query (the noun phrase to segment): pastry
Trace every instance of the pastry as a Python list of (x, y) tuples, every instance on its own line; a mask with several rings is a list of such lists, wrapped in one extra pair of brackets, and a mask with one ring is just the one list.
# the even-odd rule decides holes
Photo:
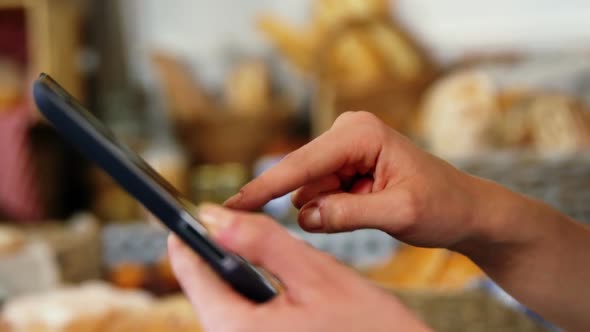
[(433, 249), (404, 246), (387, 264), (371, 269), (367, 274), (368, 278), (380, 285), (388, 288), (420, 290), (462, 290), (484, 275), (478, 267), (465, 256), (443, 249)]
[(367, 275), (369, 279), (383, 286), (388, 287), (408, 289), (422, 289), (430, 287), (441, 271), (451, 253), (443, 249), (430, 249), (407, 246), (399, 250), (390, 262), (382, 266), (372, 269)]
[(500, 113), (496, 98), (497, 94), (496, 88), (492, 80), (484, 73), (476, 71), (465, 71), (451, 75), (434, 84), (428, 93), (422, 111), (422, 127), (423, 135), (430, 148), (435, 154), (445, 157), (462, 157), (476, 155), (491, 150), (491, 145), (488, 134), (490, 129), (500, 116)]
[(483, 277), (484, 273), (467, 257), (457, 253), (452, 253), (433, 282), (434, 287), (441, 290), (463, 290), (470, 284)]
[(590, 124), (586, 111), (582, 109), (580, 105), (570, 98), (564, 96), (554, 95), (541, 95), (533, 100), (530, 106), (531, 127), (534, 145), (538, 151), (549, 151), (572, 152), (578, 151), (583, 148), (588, 148), (588, 137), (590, 134)]
[(497, 98), (501, 101), (502, 117), (492, 127), (491, 133), (495, 146), (499, 148), (528, 148), (543, 152), (573, 152), (582, 150), (590, 147), (590, 120), (587, 112), (582, 104), (573, 98), (566, 96), (533, 91), (516, 93), (508, 91), (500, 94)]

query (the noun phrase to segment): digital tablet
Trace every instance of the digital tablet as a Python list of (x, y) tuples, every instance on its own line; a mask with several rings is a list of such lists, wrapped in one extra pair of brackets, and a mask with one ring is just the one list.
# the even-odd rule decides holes
[(206, 228), (191, 214), (188, 201), (184, 198), (137, 154), (118, 141), (111, 131), (48, 75), (42, 74), (34, 83), (33, 92), (35, 101), (40, 111), (62, 136), (77, 148), (85, 156), (97, 164), (148, 210), (198, 254), (229, 284), (238, 292), (247, 298), (258, 303), (268, 301), (276, 295), (277, 291), (253, 266), (240, 257), (222, 249), (209, 238)]

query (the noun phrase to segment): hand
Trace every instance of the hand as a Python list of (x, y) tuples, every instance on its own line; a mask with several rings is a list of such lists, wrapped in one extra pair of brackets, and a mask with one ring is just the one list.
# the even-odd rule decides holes
[(427, 331), (428, 329), (396, 299), (365, 280), (327, 255), (316, 250), (290, 235), (287, 231), (265, 216), (233, 211), (213, 205), (205, 205), (200, 208), (199, 218), (212, 230), (213, 238), (222, 246), (261, 266), (278, 277), (286, 289), (270, 302), (260, 305), (250, 302), (235, 292), (224, 282), (197, 256), (174, 236), (169, 237), (168, 247), (173, 269), (190, 301), (193, 305), (206, 331), (312, 331)]
[(258, 208), (270, 200), (295, 190), (292, 199), (295, 206), (300, 209), (298, 221), (303, 229), (313, 232), (337, 232), (365, 228), (374, 228), (382, 230), (402, 240), (416, 245), (451, 247), (475, 235), (472, 211), (477, 209), (473, 183), (475, 179), (457, 170), (445, 162), (419, 149), (406, 138), (388, 127), (369, 112), (349, 112), (340, 116), (331, 129), (310, 143), (285, 157), (281, 162), (242, 188), (239, 194), (226, 202), (227, 207), (249, 210)]
[(240, 193), (226, 202), (227, 207), (242, 209), (255, 209), (274, 198), (295, 190), (292, 198), (296, 207), (300, 208), (299, 223), (305, 230), (317, 232), (334, 232), (365, 228), (378, 228), (405, 242), (420, 246), (446, 247), (467, 255), (504, 289), (534, 311), (572, 331), (590, 331), (590, 287), (584, 284), (590, 279), (590, 267), (587, 254), (590, 250), (590, 227), (585, 227), (541, 202), (510, 191), (494, 183), (465, 174), (443, 161), (419, 149), (407, 139), (382, 123), (373, 115), (363, 112), (342, 114), (331, 129), (310, 143), (287, 156), (278, 164), (242, 188)]

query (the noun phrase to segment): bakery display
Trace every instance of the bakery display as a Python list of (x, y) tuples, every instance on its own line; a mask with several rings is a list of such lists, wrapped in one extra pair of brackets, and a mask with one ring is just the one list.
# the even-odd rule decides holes
[[(445, 37), (427, 46), (420, 42), (449, 32), (421, 29), (419, 24), (432, 22), (430, 5), (409, 5), (387, 0), (311, 0), (307, 17), (298, 25), (271, 13), (262, 13), (249, 21), (277, 52), (232, 35), (214, 36), (207, 30), (207, 40), (160, 30), (170, 19), (146, 27), (141, 20), (124, 21), (136, 5), (116, 6), (93, 2), (88, 22), (72, 0), (9, 0), (2, 18), (16, 15), (17, 28), (0, 30), (4, 43), (0, 43), (0, 116), (7, 120), (26, 108), (25, 82), (40, 69), (59, 77), (91, 109), (111, 125), (115, 134), (143, 156), (153, 168), (193, 202), (223, 202), (263, 169), (306, 142), (309, 137), (323, 133), (343, 111), (365, 110), (377, 115), (389, 125), (468, 173), (496, 181), (514, 190), (541, 200), (579, 220), (590, 221), (590, 61), (587, 52), (540, 54), (539, 50), (503, 49), (502, 54), (487, 54), (486, 48), (464, 51), (454, 43), (452, 52), (444, 52)], [(62, 148), (62, 142), (49, 137), (50, 128), (36, 122), (32, 131), (33, 163), (44, 172), (39, 178), (45, 215), (57, 219), (15, 229), (9, 220), (0, 224), (0, 332), (118, 331), (202, 331), (197, 315), (183, 295), (166, 254), (166, 228), (149, 225), (154, 219), (104, 173), (92, 167), (83, 180), (73, 171), (85, 167)], [(409, 247), (376, 230), (327, 235), (306, 233), (296, 225), (297, 211), (286, 196), (263, 209), (312, 246), (335, 257), (404, 302), (437, 331), (539, 331), (537, 326), (516, 308), (501, 302), (503, 296), (488, 288), (492, 281), (468, 258), (450, 250)], [(69, 220), (70, 211), (59, 206), (71, 200), (80, 205), (71, 211), (90, 210), (96, 217), (84, 213)], [(3, 129), (6, 152), (21, 140)], [(36, 218), (16, 218), (9, 209), (0, 209), (1, 216), (29, 221)], [(137, 37), (140, 47), (127, 48), (127, 37)], [(449, 7), (436, 15), (454, 15), (460, 8)], [(412, 11), (417, 9), (424, 21), (410, 22)], [(241, 29), (248, 21), (232, 20), (231, 25)], [(104, 17), (115, 17), (105, 31)], [(161, 139), (171, 128), (176, 137)], [(454, 16), (437, 22), (454, 24)], [(285, 11), (289, 4), (268, 7)], [(15, 26), (7, 20), (0, 19), (3, 27)], [(258, 6), (249, 6), (244, 15), (251, 14)], [(24, 200), (23, 206), (35, 206), (33, 200)], [(200, 67), (215, 63), (219, 68)], [(156, 11), (155, 3), (146, 9)], [(122, 15), (109, 15), (116, 9)]]

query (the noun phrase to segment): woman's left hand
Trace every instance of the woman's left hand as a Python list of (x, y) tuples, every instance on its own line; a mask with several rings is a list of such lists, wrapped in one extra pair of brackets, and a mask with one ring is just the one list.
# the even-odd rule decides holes
[(430, 330), (394, 297), (364, 279), (326, 254), (318, 251), (290, 235), (285, 229), (264, 215), (233, 211), (216, 205), (205, 204), (200, 209), (199, 218), (211, 228), (213, 239), (223, 247), (262, 267), (279, 278), (285, 289), (275, 299), (263, 304), (252, 303), (237, 293), (211, 270), (207, 264), (174, 236), (169, 237), (169, 253), (174, 271), (193, 306), (205, 331), (350, 331), (425, 331)]

